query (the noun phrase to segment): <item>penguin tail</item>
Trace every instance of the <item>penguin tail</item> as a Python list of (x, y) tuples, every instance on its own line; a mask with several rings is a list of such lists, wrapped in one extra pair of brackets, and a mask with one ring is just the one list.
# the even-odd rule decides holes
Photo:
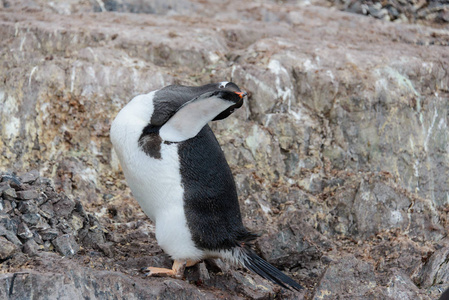
[(257, 255), (255, 251), (251, 249), (247, 244), (243, 244), (238, 248), (240, 248), (238, 261), (246, 268), (266, 279), (287, 289), (293, 289), (298, 291), (304, 288), (291, 278), (286, 275), (275, 267)]

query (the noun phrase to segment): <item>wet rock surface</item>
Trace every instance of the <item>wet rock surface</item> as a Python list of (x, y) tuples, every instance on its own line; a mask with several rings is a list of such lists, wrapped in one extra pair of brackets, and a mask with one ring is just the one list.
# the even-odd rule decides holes
[[(326, 8), (324, 2), (274, 1), (140, 1), (33, 1), (0, 1), (0, 175), (0, 298), (21, 299), (46, 293), (53, 298), (113, 299), (119, 295), (128, 299), (157, 298), (184, 299), (326, 299), (349, 298), (376, 299), (437, 299), (448, 286), (448, 183), (449, 173), (448, 142), (449, 58), (447, 47), (449, 35), (444, 22), (433, 19), (415, 26), (407, 10), (410, 2), (391, 5), (359, 2), (369, 15), (383, 19), (398, 12), (408, 18), (407, 22), (388, 22)], [(153, 225), (131, 197), (109, 140), (109, 126), (116, 113), (134, 96), (173, 83), (197, 85), (230, 79), (249, 92), (249, 100), (229, 118), (211, 124), (224, 150), (236, 180), (245, 226), (261, 235), (255, 244), (256, 252), (307, 288), (299, 293), (287, 292), (252, 274), (220, 262), (204, 262), (186, 271), (186, 279), (146, 278), (139, 270), (146, 266), (171, 267), (171, 261), (156, 244)], [(432, 5), (428, 2), (412, 15)], [(446, 7), (441, 0), (431, 4)]]

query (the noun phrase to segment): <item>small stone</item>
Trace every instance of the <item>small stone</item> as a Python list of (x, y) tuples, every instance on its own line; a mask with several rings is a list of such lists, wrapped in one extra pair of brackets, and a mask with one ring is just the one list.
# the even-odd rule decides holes
[(47, 251), (52, 251), (54, 248), (53, 244), (49, 241), (45, 241), (43, 245), (46, 252)]
[(34, 241), (36, 240), (30, 239), (23, 245), (22, 251), (26, 254), (30, 255), (28, 256), (33, 256), (37, 255), (38, 249), (39, 249), (39, 245)]
[(53, 217), (54, 216), (54, 212), (53, 207), (50, 203), (46, 202), (40, 206), (40, 212), (39, 212), (44, 218), (49, 219)]
[(13, 202), (9, 200), (5, 200), (1, 199), (0, 202), (0, 212), (7, 213), (8, 213), (14, 209), (14, 208), (11, 203)]
[(17, 251), (18, 247), (11, 242), (4, 238), (5, 237), (0, 237), (0, 260), (5, 260)]
[(23, 214), (21, 217), (23, 221), (27, 223), (27, 224), (32, 226), (38, 224), (39, 220), (40, 222), (41, 216), (39, 214), (35, 213), (30, 213), (28, 214)]
[(38, 223), (34, 226), (32, 227), (35, 229), (39, 231), (44, 230), (46, 230), (52, 227), (42, 218), (41, 218)]
[(38, 232), (34, 231), (33, 232), (33, 240), (39, 245), (43, 245), (44, 242), (41, 236)]
[(7, 215), (5, 216), (0, 216), (0, 227), (2, 227), (2, 226), (7, 230), (13, 232), (13, 234), (16, 234), (17, 232), (19, 222), (20, 224), (20, 219), (17, 217), (13, 218), (9, 218), (11, 217)]
[(22, 214), (31, 213), (36, 213), (39, 211), (37, 206), (36, 205), (33, 201), (20, 201), (18, 205), (18, 209)]
[(17, 197), (17, 195), (15, 189), (14, 189), (10, 187), (6, 189), (5, 189), (2, 194), (3, 198), (9, 200), (16, 199)]
[(71, 227), (72, 227), (74, 232), (76, 233), (84, 227), (84, 221), (82, 217), (77, 214), (79, 213), (74, 213), (72, 216), (71, 223)]
[(39, 192), (36, 190), (25, 190), (23, 191), (19, 191), (15, 194), (17, 194), (17, 198), (21, 200), (28, 200), (35, 199), (39, 197)]
[(0, 182), (0, 196), (3, 192), (4, 191), (8, 189), (12, 187), (6, 182)]
[(8, 182), (13, 185), (18, 187), (19, 186), (21, 185), (21, 181), (20, 180), (16, 175), (12, 174), (4, 174), (2, 175), (1, 176), (1, 181), (4, 182)]
[(99, 247), (102, 252), (108, 257), (113, 257), (114, 255), (114, 249), (113, 245), (115, 245), (111, 242), (105, 242), (107, 243), (99, 244), (98, 245)]
[(33, 170), (21, 176), (20, 177), (22, 183), (32, 183), (36, 181), (39, 177), (39, 174), (38, 170)]
[(17, 235), (21, 238), (25, 240), (27, 239), (31, 239), (33, 237), (33, 233), (31, 231), (25, 223), (20, 223), (18, 227), (18, 230)]
[(75, 207), (75, 202), (66, 196), (63, 196), (61, 200), (60, 200), (54, 204), (53, 209), (56, 215), (57, 216), (68, 217)]
[(65, 256), (70, 257), (74, 255), (78, 252), (80, 248), (78, 244), (76, 243), (75, 239), (72, 235), (68, 234), (64, 234), (53, 240), (52, 243), (57, 251), (62, 255)]
[(73, 231), (72, 227), (70, 225), (67, 221), (66, 219), (60, 219), (56, 227), (65, 234), (72, 233)]
[(0, 224), (0, 236), (3, 236), (15, 245), (20, 246), (22, 245), (22, 243), (17, 237), (15, 233), (7, 228), (2, 224)]
[(48, 240), (52, 240), (56, 238), (59, 234), (59, 232), (57, 229), (51, 228), (46, 229), (41, 231), (39, 231), (40, 237), (41, 235), (42, 240), (46, 241)]

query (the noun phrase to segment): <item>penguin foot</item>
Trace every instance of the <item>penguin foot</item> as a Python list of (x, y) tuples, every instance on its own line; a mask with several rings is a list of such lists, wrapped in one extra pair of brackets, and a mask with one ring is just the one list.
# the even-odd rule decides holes
[(172, 269), (161, 268), (155, 267), (150, 267), (142, 268), (142, 271), (146, 271), (149, 272), (144, 275), (147, 277), (153, 276), (156, 277), (173, 277), (177, 278), (182, 279), (186, 265), (187, 265), (187, 261), (183, 260), (175, 260), (173, 264)]

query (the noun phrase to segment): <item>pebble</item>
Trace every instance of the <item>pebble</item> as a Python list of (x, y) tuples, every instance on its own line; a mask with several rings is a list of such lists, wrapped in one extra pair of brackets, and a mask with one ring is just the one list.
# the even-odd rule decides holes
[(35, 190), (25, 190), (23, 191), (18, 191), (16, 194), (16, 198), (18, 198), (20, 200), (28, 200), (35, 199), (39, 197), (39, 192)]
[(0, 237), (0, 260), (4, 260), (11, 256), (13, 253), (17, 251), (18, 247), (13, 243), (9, 241), (3, 237)]
[(37, 255), (39, 249), (39, 245), (34, 241), (36, 240), (30, 239), (24, 244), (22, 250), (24, 253), (30, 255), (28, 256), (33, 256)]
[(9, 187), (10, 188), (5, 189), (2, 194), (3, 198), (9, 200), (17, 198), (17, 194), (15, 190), (13, 188)]
[(48, 229), (43, 230), (39, 232), (41, 237), (43, 241), (52, 240), (59, 236), (59, 231), (56, 229), (52, 228), (48, 228)]
[(29, 225), (37, 225), (41, 218), (41, 216), (39, 214), (35, 213), (26, 213), (28, 214), (23, 214), (21, 218), (25, 222)]
[(32, 183), (36, 181), (39, 177), (39, 173), (38, 170), (33, 170), (21, 176), (20, 177), (22, 183)]
[(58, 237), (52, 241), (52, 243), (57, 251), (62, 255), (65, 256), (69, 257), (73, 256), (78, 252), (80, 248), (78, 244), (76, 242), (73, 236), (69, 234), (65, 234)]
[(20, 201), (18, 205), (18, 210), (22, 213), (24, 214), (29, 213), (38, 213), (39, 210), (37, 206), (34, 202), (30, 201)]
[(56, 215), (57, 216), (68, 217), (74, 209), (76, 204), (75, 202), (66, 196), (65, 195), (62, 199), (54, 204), (53, 208)]
[(25, 223), (21, 223), (18, 225), (18, 229), (17, 236), (25, 240), (31, 239), (33, 237), (33, 233), (31, 231)]

